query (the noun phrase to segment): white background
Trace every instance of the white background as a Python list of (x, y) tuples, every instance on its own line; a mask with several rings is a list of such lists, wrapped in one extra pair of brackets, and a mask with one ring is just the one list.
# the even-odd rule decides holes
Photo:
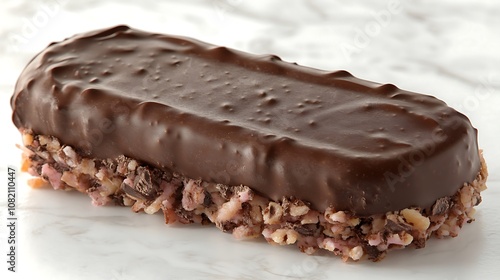
[[(111, 279), (118, 280), (141, 279), (334, 279), (383, 279), (392, 278), (417, 279), (489, 279), (500, 275), (499, 157), (498, 140), (500, 132), (500, 5), (495, 1), (276, 1), (243, 1), (239, 0), (199, 1), (71, 1), (66, 0), (26, 1), (2, 1), (0, 12), (0, 171), (0, 279)], [(268, 246), (263, 240), (240, 242), (212, 227), (164, 225), (161, 215), (134, 214), (126, 208), (112, 207), (93, 208), (88, 198), (81, 194), (29, 189), (25, 183), (26, 177), (18, 177), (18, 270), (17, 274), (7, 273), (6, 169), (8, 165), (19, 166), (20, 152), (14, 146), (21, 138), (12, 123), (9, 101), (17, 78), (29, 59), (51, 42), (61, 40), (79, 32), (116, 25), (125, 24), (145, 30), (189, 36), (209, 42), (259, 54), (272, 53), (281, 56), (284, 60), (327, 70), (346, 69), (357, 77), (384, 83), (393, 83), (401, 88), (436, 96), (467, 115), (479, 132), (479, 142), (489, 166), (489, 189), (483, 193), (483, 202), (478, 206), (477, 221), (464, 226), (458, 238), (430, 241), (425, 249), (394, 251), (383, 262), (342, 263), (339, 258), (326, 255), (310, 257), (300, 253), (296, 248)]]

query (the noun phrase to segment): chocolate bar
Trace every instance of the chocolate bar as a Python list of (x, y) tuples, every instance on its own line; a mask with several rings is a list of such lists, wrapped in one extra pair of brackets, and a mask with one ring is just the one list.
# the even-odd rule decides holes
[(403, 90), (391, 84), (383, 85), (359, 79), (345, 71), (327, 72), (285, 62), (273, 55), (257, 56), (183, 37), (149, 33), (124, 26), (118, 26), (75, 36), (47, 47), (31, 61), (20, 76), (11, 102), (14, 122), (24, 136), (24, 169), (58, 189), (75, 189), (89, 194), (96, 205), (115, 204), (129, 206), (135, 211), (156, 212), (162, 209), (167, 223), (211, 223), (239, 238), (263, 236), (272, 244), (297, 244), (306, 254), (325, 248), (347, 259), (359, 260), (366, 255), (373, 260), (380, 260), (390, 248), (410, 246), (423, 247), (430, 236), (455, 236), (464, 223), (473, 220), (473, 207), (480, 202), (480, 191), (485, 189), (487, 170), (477, 143), (477, 132), (466, 117), (436, 98)]

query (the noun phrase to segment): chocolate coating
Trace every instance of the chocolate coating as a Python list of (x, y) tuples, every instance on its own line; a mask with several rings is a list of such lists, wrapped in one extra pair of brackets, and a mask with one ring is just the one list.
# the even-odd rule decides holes
[(276, 201), (287, 195), (311, 202), (312, 207), (321, 211), (331, 206), (338, 210), (347, 210), (359, 215), (367, 215), (402, 209), (410, 206), (429, 207), (439, 198), (452, 195), (465, 183), (473, 180), (480, 167), (477, 143), (477, 133), (467, 118), (434, 97), (405, 91), (389, 84), (382, 85), (358, 79), (344, 71), (326, 72), (281, 61), (277, 56), (258, 56), (208, 44), (187, 38), (148, 33), (123, 26), (73, 36), (61, 42), (51, 44), (31, 61), (20, 76), (11, 102), (14, 122), (17, 127), (31, 130), (37, 134), (53, 135), (88, 157), (111, 158), (125, 155), (166, 170), (172, 170), (191, 178), (232, 185), (245, 185)]

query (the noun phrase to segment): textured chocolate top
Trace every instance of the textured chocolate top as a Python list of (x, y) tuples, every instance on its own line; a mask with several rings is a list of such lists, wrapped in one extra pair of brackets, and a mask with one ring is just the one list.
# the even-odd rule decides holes
[(476, 132), (467, 118), (436, 98), (402, 90), (393, 85), (382, 85), (358, 79), (344, 71), (326, 72), (281, 61), (277, 56), (258, 56), (211, 45), (187, 38), (148, 33), (122, 26), (75, 36), (49, 46), (32, 60), (19, 78), (12, 101), (14, 123), (20, 128), (30, 129), (37, 134), (54, 135), (65, 144), (74, 146), (86, 156), (100, 158), (116, 157), (123, 154), (163, 169), (172, 170), (191, 178), (232, 185), (245, 184), (275, 201), (289, 195), (309, 202), (319, 211), (331, 206), (338, 210), (349, 210), (361, 216), (400, 209), (411, 206), (430, 207), (437, 198), (454, 194), (464, 183), (472, 181), (479, 170), (479, 163)]

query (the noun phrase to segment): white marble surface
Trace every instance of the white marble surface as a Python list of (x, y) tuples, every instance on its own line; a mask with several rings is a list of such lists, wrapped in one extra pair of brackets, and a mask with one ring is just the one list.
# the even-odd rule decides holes
[[(105, 279), (120, 280), (143, 279), (331, 279), (385, 279), (389, 278), (422, 279), (490, 279), (500, 275), (500, 224), (499, 183), (500, 153), (497, 142), (500, 130), (500, 5), (495, 1), (318, 1), (243, 1), (239, 0), (199, 1), (72, 1), (64, 0), (26, 1), (3, 0), (0, 15), (0, 120), (2, 132), (0, 136), (0, 279)], [(294, 248), (269, 246), (262, 240), (241, 243), (211, 227), (164, 225), (161, 215), (134, 214), (126, 208), (112, 207), (93, 208), (88, 198), (81, 194), (29, 189), (25, 183), (26, 176), (18, 178), (18, 270), (17, 274), (7, 273), (6, 165), (18, 166), (20, 153), (13, 145), (21, 140), (10, 119), (9, 99), (18, 75), (30, 58), (49, 43), (82, 31), (123, 23), (146, 30), (191, 36), (205, 41), (255, 53), (276, 53), (285, 60), (323, 69), (346, 69), (360, 78), (397, 84), (401, 88), (435, 95), (466, 114), (479, 131), (479, 143), (484, 150), (490, 171), (489, 186), (478, 209), (477, 221), (464, 227), (459, 237), (445, 240), (431, 240), (425, 249), (392, 252), (382, 263), (342, 263), (339, 258), (325, 255), (310, 257), (300, 253)]]

